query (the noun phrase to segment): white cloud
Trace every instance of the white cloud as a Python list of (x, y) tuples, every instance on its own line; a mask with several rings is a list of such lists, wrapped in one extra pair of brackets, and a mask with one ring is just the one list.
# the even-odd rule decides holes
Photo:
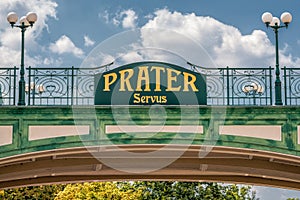
[(119, 26), (120, 22), (117, 18), (113, 18), (113, 20), (112, 21), (115, 26)]
[[(144, 47), (156, 47), (174, 51), (192, 62), (199, 65), (203, 65), (207, 67), (211, 67), (207, 61), (205, 57), (210, 57), (218, 67), (224, 67), (228, 66), (233, 67), (267, 67), (273, 64), (275, 55), (274, 46), (270, 41), (265, 32), (260, 30), (254, 30), (250, 35), (242, 35), (238, 29), (232, 26), (222, 23), (214, 18), (202, 16), (197, 16), (193, 13), (189, 14), (183, 14), (179, 12), (171, 12), (166, 9), (162, 9), (155, 12), (155, 16), (146, 23), (141, 29), (142, 38)], [(280, 51), (281, 64), (289, 66), (295, 66), (297, 61), (299, 65), (299, 59), (293, 59), (291, 55), (285, 55), (285, 50)], [(186, 42), (188, 37), (195, 45)], [(202, 46), (202, 48), (197, 47), (196, 43)]]
[(132, 52), (128, 52), (124, 54), (122, 54), (122, 53), (118, 55), (118, 58), (114, 61), (117, 66), (122, 65), (130, 63), (145, 61), (146, 60), (145, 57), (138, 52), (136, 51), (130, 51)]
[(84, 43), (85, 41), (84, 45), (87, 47), (93, 46), (95, 43), (95, 41), (91, 40), (86, 34), (84, 37)]
[(130, 10), (128, 10), (121, 12), (121, 16), (123, 16), (124, 17), (122, 21), (122, 24), (123, 28), (135, 28), (136, 26), (136, 21), (138, 18), (135, 12), (134, 11), (129, 9)]
[[(128, 9), (116, 14), (114, 18), (112, 19), (112, 23), (116, 26), (122, 25), (123, 28), (128, 29), (132, 29), (136, 28), (136, 25), (138, 17), (133, 9)], [(107, 20), (107, 17), (106, 18)]]
[(101, 18), (102, 18), (106, 21), (104, 22), (108, 24), (110, 19), (109, 13), (106, 9), (103, 13), (98, 13), (98, 17)]
[(79, 48), (75, 46), (75, 45), (70, 38), (65, 35), (61, 36), (55, 43), (51, 43), (49, 47), (52, 52), (59, 54), (63, 54), (68, 53), (72, 54), (77, 57), (80, 58), (81, 58), (84, 56), (84, 52)]
[(43, 63), (43, 65), (54, 66), (59, 66), (63, 64), (63, 60), (60, 58), (54, 58), (56, 59), (49, 57), (51, 58), (44, 58), (42, 65)]
[[(38, 16), (38, 21), (34, 25), (33, 29), (29, 28), (26, 32), (25, 37), (26, 46), (26, 50), (36, 50), (37, 48), (41, 48), (37, 42), (37, 38), (41, 35), (43, 29), (47, 28), (47, 21), (51, 18), (56, 18), (56, 9), (58, 5), (55, 1), (51, 0), (28, 0), (24, 1), (20, 0), (13, 0), (9, 1), (0, 1), (0, 29), (1, 33), (0, 38), (0, 57), (2, 57), (0, 60), (0, 67), (7, 67), (17, 65), (19, 65), (20, 55), (20, 45), (21, 39), (20, 30), (17, 28), (12, 29), (6, 20), (7, 12), (15, 11), (19, 16), (19, 18), (24, 15), (30, 11), (36, 12)], [(41, 63), (40, 59), (34, 57), (30, 57), (25, 50), (25, 55), (26, 65), (34, 66)]]
[[(156, 11), (140, 29), (132, 29), (116, 35), (110, 38), (108, 45), (103, 45), (102, 51), (121, 62), (132, 62), (144, 60), (158, 60), (168, 62), (173, 60), (180, 61), (179, 64), (188, 61), (201, 66), (209, 68), (214, 67), (265, 67), (274, 66), (275, 52), (275, 48), (265, 32), (261, 30), (254, 30), (249, 34), (242, 34), (237, 28), (219, 21), (209, 16), (198, 16), (193, 13), (185, 14), (178, 12), (171, 12), (167, 9), (162, 9)], [(288, 44), (284, 48), (280, 49), (280, 62), (282, 66), (292, 67), (300, 64), (300, 58), (294, 57), (290, 54), (288, 54), (290, 50)], [(129, 12), (122, 11), (118, 16), (119, 18), (115, 18), (115, 24), (131, 24), (129, 23), (123, 23), (124, 19), (119, 17), (127, 13), (127, 16), (136, 16), (135, 11)], [(131, 18), (133, 22), (138, 18)]]

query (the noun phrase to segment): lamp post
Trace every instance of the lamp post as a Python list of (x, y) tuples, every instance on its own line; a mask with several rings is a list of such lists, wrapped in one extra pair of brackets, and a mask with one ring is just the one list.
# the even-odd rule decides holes
[(280, 76), (279, 61), (278, 42), (278, 29), (283, 28), (288, 28), (288, 24), (292, 21), (292, 16), (290, 13), (286, 12), (282, 13), (281, 17), (281, 21), (285, 24), (281, 26), (280, 25), (280, 21), (278, 17), (273, 17), (271, 13), (267, 12), (265, 12), (262, 16), (262, 20), (266, 25), (267, 27), (271, 27), (275, 33), (275, 37), (276, 47), (275, 45), (276, 51), (276, 68), (275, 75), (276, 73), (275, 88), (275, 105), (283, 105), (282, 101), (281, 84)]
[(18, 17), (16, 13), (12, 12), (11, 12), (7, 15), (7, 19), (9, 23), (10, 23), (12, 28), (16, 27), (21, 29), (21, 61), (20, 70), (19, 89), (19, 94), (18, 105), (25, 105), (25, 81), (24, 77), (25, 73), (24, 64), (24, 41), (25, 31), (26, 31), (28, 27), (32, 27), (35, 22), (37, 21), (37, 17), (36, 13), (30, 12), (27, 15), (20, 18), (19, 24), (16, 24), (17, 20), (18, 22)]

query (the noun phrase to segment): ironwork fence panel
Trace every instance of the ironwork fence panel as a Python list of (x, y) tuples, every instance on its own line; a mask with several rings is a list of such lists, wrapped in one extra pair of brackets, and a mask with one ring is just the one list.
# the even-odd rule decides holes
[(284, 88), (284, 101), (285, 105), (300, 105), (300, 68), (288, 68), (284, 67), (283, 70)]
[(2, 106), (11, 105), (15, 105), (16, 103), (16, 83), (17, 75), (16, 75), (18, 68), (14, 67), (15, 68), (0, 68), (0, 105)]
[(268, 68), (256, 68), (248, 69), (236, 68), (238, 69), (231, 68), (227, 68), (227, 79), (229, 79), (228, 84), (229, 82), (228, 88), (228, 92), (230, 96), (227, 105), (272, 105), (272, 67)]
[(227, 91), (227, 87), (225, 75), (226, 71), (225, 71), (222, 69), (204, 69), (206, 70), (202, 70), (201, 74), (202, 73), (206, 75), (207, 85), (207, 104), (210, 105), (226, 105), (227, 103), (227, 97), (228, 95), (226, 91)]
[(94, 105), (94, 75), (102, 70), (99, 68), (95, 68), (91, 69), (85, 68), (34, 68), (28, 67), (28, 85), (26, 85), (26, 93), (28, 96), (27, 104), (30, 105)]
[(207, 99), (208, 105), (272, 105), (272, 68), (250, 68), (252, 69), (244, 68), (228, 68), (208, 69), (204, 69), (200, 70), (205, 73), (207, 78)]
[[(50, 68), (34, 68), (28, 67), (28, 85), (26, 85), (26, 94), (28, 95), (27, 104), (30, 105), (94, 105), (94, 75), (106, 70), (106, 68)], [(207, 83), (207, 105), (272, 105), (272, 68), (253, 68), (249, 69), (243, 68), (228, 68), (210, 69), (198, 67), (193, 69), (201, 73), (206, 75)]]

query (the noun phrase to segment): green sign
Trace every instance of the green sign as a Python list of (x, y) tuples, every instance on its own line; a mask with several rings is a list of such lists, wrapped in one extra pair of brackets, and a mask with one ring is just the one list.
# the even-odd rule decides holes
[(157, 62), (140, 62), (136, 63), (128, 64), (106, 72), (95, 75), (95, 105), (152, 105), (156, 104), (165, 105), (206, 105), (207, 98), (206, 85), (206, 79), (204, 75), (172, 64)]

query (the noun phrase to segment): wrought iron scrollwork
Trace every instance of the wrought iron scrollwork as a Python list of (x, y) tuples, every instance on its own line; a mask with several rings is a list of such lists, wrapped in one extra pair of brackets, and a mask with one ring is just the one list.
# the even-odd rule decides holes
[[(27, 70), (27, 84), (25, 88), (27, 96), (27, 105), (94, 105), (94, 75), (105, 71), (107, 67), (99, 68), (50, 68), (33, 68), (29, 67)], [(196, 71), (206, 76), (207, 86), (207, 101), (208, 105), (272, 105), (272, 95), (273, 91), (272, 84), (272, 78), (273, 68), (254, 68), (250, 69), (242, 68), (222, 68), (212, 69), (196, 66), (192, 66), (192, 70)], [(16, 105), (16, 90), (17, 68), (8, 68), (4, 69), (0, 69), (0, 105)], [(299, 105), (298, 100), (300, 96), (300, 69), (285, 69), (285, 75), (284, 82), (286, 102), (290, 105)]]
[(29, 89), (27, 90), (28, 98), (28, 105), (94, 105), (94, 75), (101, 72), (106, 69), (102, 68), (76, 68), (72, 67), (70, 68), (54, 68), (50, 69), (42, 68), (28, 68), (29, 73), (28, 77), (28, 81), (31, 85), (35, 85), (33, 90)]
[(285, 104), (288, 105), (299, 105), (300, 103), (300, 68), (287, 68), (285, 67), (283, 68), (284, 72), (284, 94)]
[[(25, 90), (27, 97), (26, 105), (94, 105), (94, 75), (106, 71), (111, 64), (104, 67), (94, 68), (33, 68), (29, 67), (26, 72), (27, 78), (27, 83)], [(207, 105), (273, 105), (273, 98), (274, 90), (272, 77), (274, 74), (274, 69), (270, 67), (268, 68), (217, 68), (211, 69), (189, 64), (192, 70), (205, 75), (207, 84)], [(16, 84), (18, 79), (18, 68), (0, 68), (0, 106), (12, 105), (16, 105), (18, 85)], [(300, 105), (300, 68), (289, 68), (283, 67), (283, 78), (284, 82), (283, 86), (284, 100), (285, 105)]]
[(210, 69), (197, 67), (206, 75), (207, 81), (207, 101), (209, 105), (272, 105), (272, 68), (255, 68), (251, 69), (241, 68), (226, 68)]
[(251, 70), (239, 69), (232, 69), (230, 75), (229, 73), (230, 79), (231, 96), (231, 101), (232, 105), (270, 105), (272, 101), (271, 100), (271, 84), (270, 82), (272, 73), (269, 73), (269, 69), (255, 69)]
[(15, 105), (16, 103), (16, 83), (17, 75), (16, 75), (18, 68), (14, 67), (15, 68), (0, 68), (0, 105)]

